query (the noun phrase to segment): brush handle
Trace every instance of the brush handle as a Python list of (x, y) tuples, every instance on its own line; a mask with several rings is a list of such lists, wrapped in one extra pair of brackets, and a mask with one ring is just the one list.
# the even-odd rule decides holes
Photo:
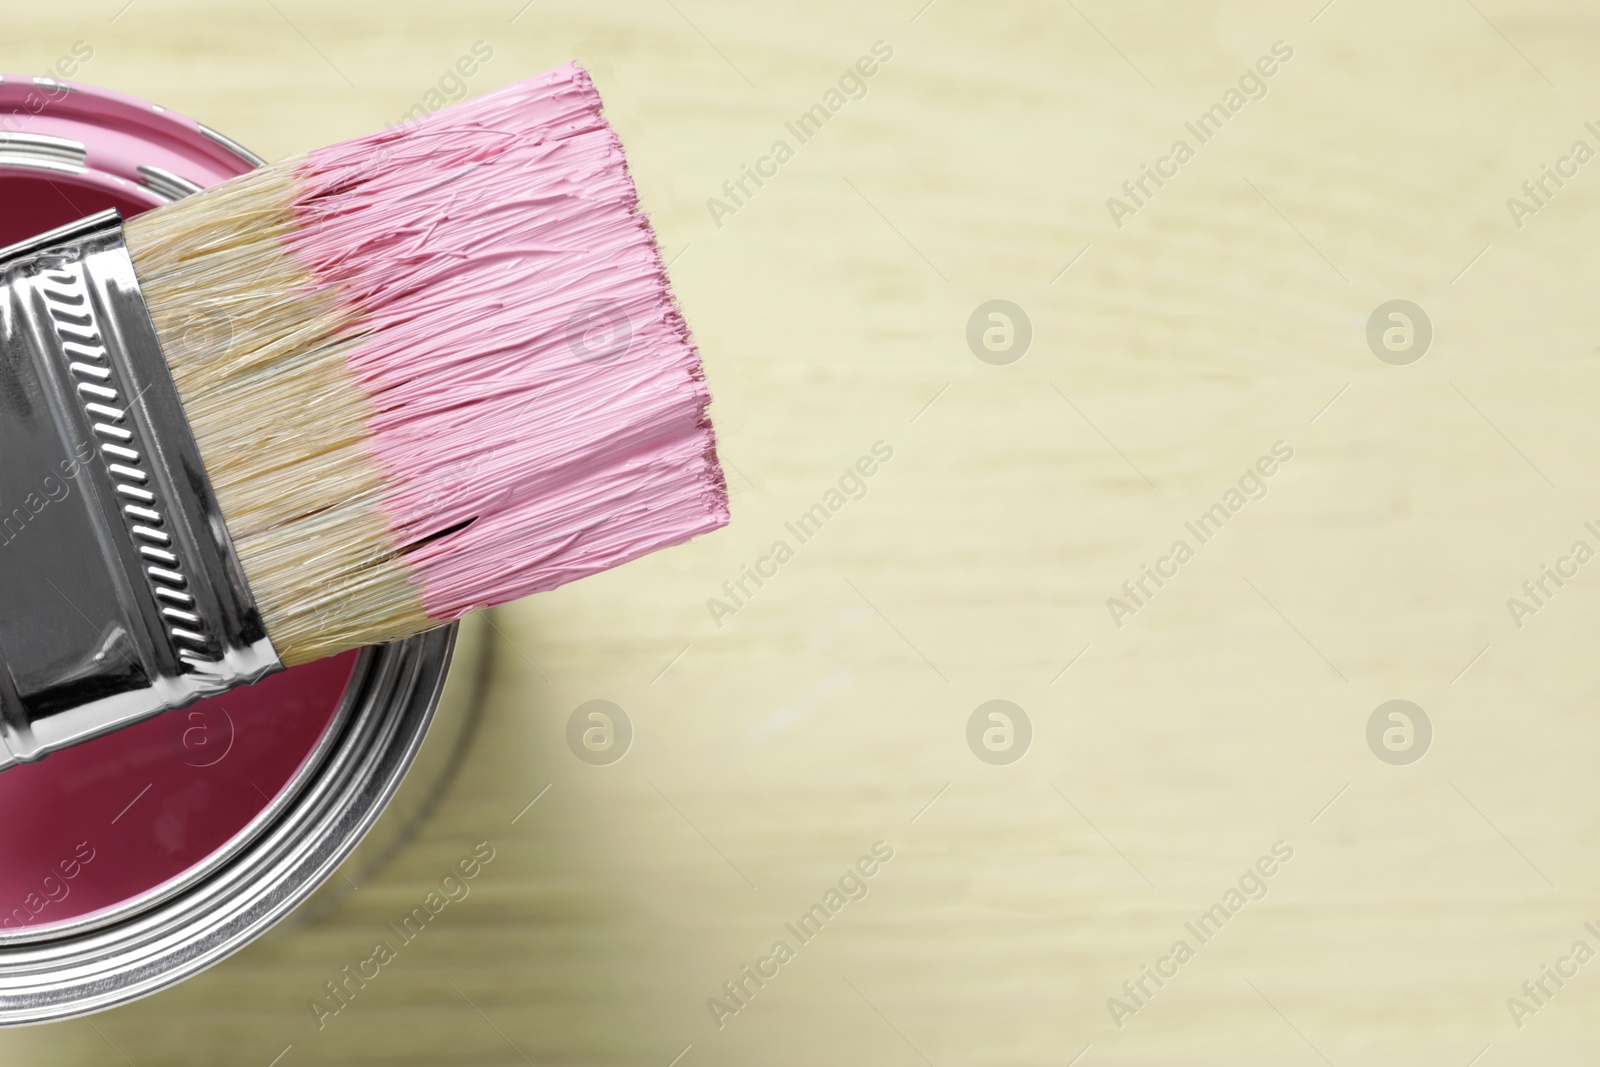
[(251, 596), (180, 403), (123, 240), (120, 217), (112, 210), (0, 252), (0, 770), (263, 677), (281, 666)]

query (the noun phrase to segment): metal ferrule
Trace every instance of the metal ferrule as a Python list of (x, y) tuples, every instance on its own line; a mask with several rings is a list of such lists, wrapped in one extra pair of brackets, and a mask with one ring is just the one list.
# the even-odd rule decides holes
[(110, 210), (0, 252), (0, 770), (84, 741), (260, 678), (282, 667), (244, 578), (139, 287), (117, 213)]

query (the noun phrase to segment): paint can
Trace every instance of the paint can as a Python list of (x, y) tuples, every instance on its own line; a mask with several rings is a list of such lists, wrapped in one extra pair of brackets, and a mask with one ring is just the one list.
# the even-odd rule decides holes
[[(301, 910), (302, 922), (337, 901), (337, 883), (322, 888), (347, 861), (365, 877), (401, 848), (454, 773), (474, 722), (488, 644), (471, 620), (457, 627), (307, 665), (0, 773), (0, 952), (0, 1026), (42, 1022), (103, 1010), (158, 991), (214, 964), (275, 926), (320, 890), (319, 902)], [(115, 93), (47, 78), (0, 78), (0, 248), (111, 207), (133, 216), (259, 166), (263, 161), (225, 137), (174, 112)]]

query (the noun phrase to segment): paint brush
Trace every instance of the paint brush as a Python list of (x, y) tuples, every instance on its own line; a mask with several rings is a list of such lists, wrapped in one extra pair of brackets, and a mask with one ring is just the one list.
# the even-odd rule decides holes
[(303, 662), (437, 628), (472, 611), (553, 588), (725, 525), (729, 516), (698, 353), (671, 294), (657, 245), (588, 74), (572, 64), (396, 128), (282, 161), (123, 223), (109, 212), (0, 254), (0, 514), (48, 477), (79, 490), (52, 504), (53, 534), (28, 529), (0, 549), (0, 768)]

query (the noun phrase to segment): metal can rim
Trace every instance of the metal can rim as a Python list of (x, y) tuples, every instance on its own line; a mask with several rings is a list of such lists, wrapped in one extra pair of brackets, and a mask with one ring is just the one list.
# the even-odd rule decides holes
[[(165, 884), (91, 916), (0, 940), (0, 1027), (39, 1023), (86, 1015), (153, 994), (215, 964), (259, 937), (315, 892), (351, 854), (387, 806), (421, 746), (447, 678), (458, 628), (453, 626), (398, 643), (362, 650), (333, 720), (296, 775), (245, 829), (206, 859)], [(94, 168), (89, 144), (64, 138), (0, 130), (0, 165), (65, 171), (155, 203), (170, 202), (202, 186), (168, 167), (124, 161), (127, 175)], [(220, 133), (151, 103), (84, 84), (0, 76), (0, 100), (19, 85), (71, 94), (72, 104), (162, 127), (171, 134), (202, 138), (189, 144), (202, 155), (221, 152), (251, 169), (265, 161)]]
[(215, 964), (265, 932), (313, 893), (335, 870), (381, 814), (421, 744), (444, 684), (456, 637), (455, 626), (362, 653), (348, 692), (353, 692), (352, 711), (294, 803), (283, 808), (248, 847), (235, 853), (203, 880), (195, 881), (152, 907), (95, 930), (0, 947), (0, 1025), (39, 1023), (89, 1014), (147, 996)]

